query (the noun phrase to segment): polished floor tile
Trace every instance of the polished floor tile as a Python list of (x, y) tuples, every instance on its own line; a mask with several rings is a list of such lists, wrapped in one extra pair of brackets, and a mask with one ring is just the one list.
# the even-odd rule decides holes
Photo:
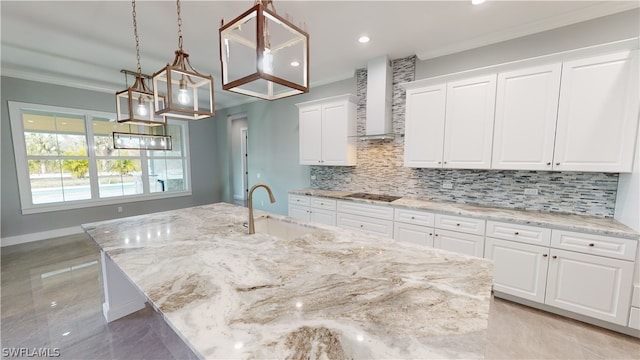
[[(59, 348), (61, 359), (193, 359), (197, 358), (161, 317), (148, 306), (140, 311), (108, 324), (102, 318), (103, 287), (101, 282), (99, 251), (93, 242), (84, 234), (1, 248), (1, 347), (6, 348)], [(491, 306), (486, 353), (486, 359), (640, 359), (640, 340), (624, 335), (500, 299), (493, 299)]]

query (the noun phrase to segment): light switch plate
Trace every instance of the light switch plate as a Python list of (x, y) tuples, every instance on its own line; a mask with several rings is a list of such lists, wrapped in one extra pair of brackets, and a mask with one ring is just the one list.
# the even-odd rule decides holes
[(525, 189), (524, 192), (525, 195), (538, 195), (538, 189)]
[(453, 187), (453, 186), (452, 182), (443, 182), (442, 187), (444, 189), (452, 189)]

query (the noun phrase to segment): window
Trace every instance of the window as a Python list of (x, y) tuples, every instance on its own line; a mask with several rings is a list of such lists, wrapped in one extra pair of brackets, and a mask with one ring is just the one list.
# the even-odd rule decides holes
[(185, 121), (171, 120), (165, 129), (172, 138), (172, 151), (157, 150), (151, 151), (114, 149), (112, 132), (145, 132), (150, 129), (143, 126), (120, 124), (115, 121), (115, 114), (16, 102), (9, 102), (9, 106), (22, 210), (24, 214), (52, 211), (179, 196), (191, 195), (190, 187), (187, 126)]

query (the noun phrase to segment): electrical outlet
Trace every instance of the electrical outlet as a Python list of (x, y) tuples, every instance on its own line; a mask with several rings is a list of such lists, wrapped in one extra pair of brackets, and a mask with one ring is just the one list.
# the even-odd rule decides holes
[(311, 180), (316, 180), (316, 175), (311, 175)]
[(453, 185), (452, 182), (450, 182), (446, 181), (448, 182), (443, 182), (442, 187), (444, 189), (453, 189)]
[(117, 208), (117, 212), (120, 213), (124, 212), (123, 211), (123, 207), (122, 206), (118, 206)]
[(525, 189), (524, 192), (525, 195), (538, 195), (538, 189)]
[(256, 175), (256, 176), (258, 179), (261, 178), (261, 173), (258, 172)]

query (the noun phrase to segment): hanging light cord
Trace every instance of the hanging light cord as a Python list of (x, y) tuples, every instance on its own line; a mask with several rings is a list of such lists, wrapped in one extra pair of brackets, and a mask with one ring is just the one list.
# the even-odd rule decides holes
[(137, 29), (136, 10), (135, 0), (132, 0), (132, 11), (133, 23), (134, 31), (136, 46), (137, 68), (138, 74), (140, 75), (142, 74), (141, 69), (140, 59), (140, 55), (139, 38)]
[(182, 28), (181, 9), (180, 0), (177, 0), (176, 3), (177, 3), (178, 27), (178, 32), (179, 48), (182, 52), (183, 44)]

